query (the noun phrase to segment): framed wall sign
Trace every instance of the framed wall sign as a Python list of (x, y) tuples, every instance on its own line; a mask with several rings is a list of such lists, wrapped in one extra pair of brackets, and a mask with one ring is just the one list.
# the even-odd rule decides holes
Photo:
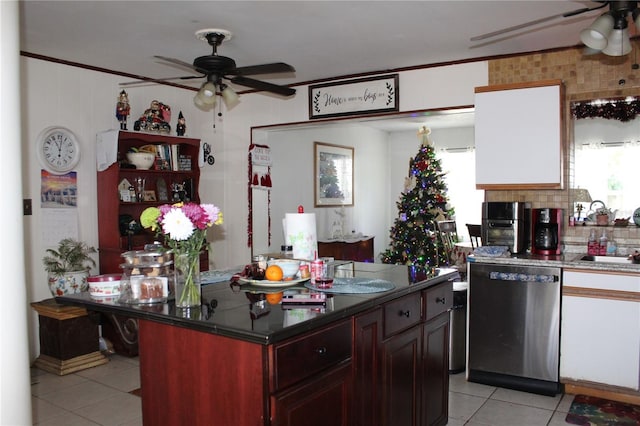
[(336, 206), (349, 206), (353, 205), (353, 191), (354, 149), (350, 147), (314, 142), (314, 189), (315, 207)]
[(399, 112), (399, 79), (398, 74), (390, 75), (321, 84), (309, 86), (309, 118), (312, 119), (386, 112)]

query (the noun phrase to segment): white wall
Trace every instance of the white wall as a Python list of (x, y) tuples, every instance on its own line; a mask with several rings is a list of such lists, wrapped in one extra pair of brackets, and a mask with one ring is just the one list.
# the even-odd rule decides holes
[[(386, 227), (387, 219), (383, 207), (388, 197), (388, 169), (386, 161), (386, 144), (387, 136), (385, 132), (353, 124), (354, 125), (331, 125), (316, 127), (312, 129), (299, 129), (269, 132), (264, 143), (270, 147), (273, 161), (271, 172), (273, 187), (271, 194), (272, 242), (271, 249), (264, 247), (253, 252), (277, 251), (284, 242), (282, 220), (286, 213), (295, 213), (299, 205), (304, 206), (305, 213), (315, 213), (319, 240), (331, 237), (331, 226), (336, 217), (337, 207), (324, 207), (314, 208), (314, 170), (313, 165), (314, 151), (314, 141), (354, 148), (354, 206), (344, 207), (346, 230), (377, 237), (374, 241), (374, 253), (378, 253), (385, 244), (379, 231)], [(254, 234), (260, 232), (259, 228), (254, 230)]]
[[(160, 85), (127, 88), (132, 106), (131, 123), (147, 108), (151, 100), (157, 99), (171, 106), (175, 118), (181, 109), (187, 120), (187, 135), (212, 143), (216, 164), (202, 169), (200, 194), (203, 201), (221, 206), (225, 219), (224, 226), (214, 228), (209, 239), (213, 241), (212, 266), (222, 268), (249, 262), (251, 249), (247, 246), (248, 209), (247, 204), (247, 158), (251, 126), (308, 121), (308, 95), (306, 86), (299, 87), (296, 96), (287, 100), (261, 93), (243, 95), (239, 105), (219, 119), (211, 112), (198, 111), (192, 104), (193, 92)], [(95, 134), (99, 131), (118, 126), (114, 114), (121, 77), (21, 57), (23, 100), (22, 134), (24, 178), (22, 198), (39, 200), (40, 168), (34, 149), (35, 138), (43, 128), (54, 125), (66, 126), (75, 132), (82, 146), (82, 157), (78, 168), (78, 209), (80, 238), (90, 244), (98, 245), (95, 149)], [(468, 105), (473, 105), (474, 87), (487, 85), (488, 73), (486, 61), (452, 66), (400, 72), (400, 111)], [(42, 243), (41, 208), (34, 202), (33, 215), (24, 217), (27, 238), (25, 267), (28, 301), (38, 301), (51, 297), (41, 261), (46, 248)], [(33, 360), (39, 354), (37, 316), (32, 312), (29, 327), (30, 355)], [(364, 229), (376, 218), (369, 212), (352, 219)], [(369, 191), (355, 188), (356, 201)]]
[[(98, 248), (97, 198), (96, 185), (97, 177), (95, 143), (97, 132), (119, 126), (115, 117), (115, 104), (121, 88), (117, 85), (124, 78), (34, 59), (21, 58), (22, 88), (22, 141), (24, 177), (22, 198), (33, 199), (33, 216), (24, 216), (26, 253), (25, 267), (28, 301), (39, 301), (51, 297), (41, 259), (45, 254), (46, 248), (43, 243), (44, 230), (40, 205), (41, 166), (36, 155), (36, 138), (43, 129), (50, 126), (63, 126), (73, 131), (78, 138), (81, 146), (81, 160), (77, 167), (78, 192), (77, 209), (69, 209), (69, 215), (77, 215), (80, 239)], [(132, 107), (128, 129), (133, 130), (133, 123), (149, 106), (151, 100), (156, 99), (172, 107), (172, 124), (174, 124), (181, 109), (187, 120), (187, 135), (202, 139), (213, 145), (214, 155), (222, 149), (212, 130), (212, 113), (204, 113), (196, 109), (191, 102), (193, 92), (158, 85), (127, 89)], [(223, 166), (224, 160), (214, 166), (203, 167), (201, 175), (201, 200), (215, 203), (225, 210), (222, 204), (224, 191), (220, 170)], [(37, 314), (32, 311), (29, 316), (30, 344), (31, 359), (35, 359), (39, 353)]]

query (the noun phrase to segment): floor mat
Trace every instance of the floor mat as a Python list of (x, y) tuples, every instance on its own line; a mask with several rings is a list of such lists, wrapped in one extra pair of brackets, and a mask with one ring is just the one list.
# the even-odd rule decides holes
[(595, 426), (602, 426), (627, 425), (640, 426), (640, 406), (588, 396), (580, 395), (576, 395), (571, 405), (569, 412), (566, 417), (566, 422), (574, 425)]

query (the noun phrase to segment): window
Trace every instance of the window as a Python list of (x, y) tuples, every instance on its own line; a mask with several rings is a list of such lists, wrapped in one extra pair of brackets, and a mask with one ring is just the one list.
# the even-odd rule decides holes
[(437, 158), (440, 159), (443, 171), (447, 173), (445, 179), (448, 188), (447, 193), (451, 204), (455, 209), (455, 219), (459, 237), (463, 238), (465, 241), (469, 241), (466, 225), (467, 223), (476, 224), (481, 224), (481, 207), (484, 200), (484, 191), (475, 189), (475, 150), (471, 148), (459, 150), (455, 149), (451, 150), (437, 150)]
[[(576, 119), (574, 123), (575, 149), (575, 187), (586, 188), (589, 192), (592, 199), (601, 201), (615, 212), (617, 218), (630, 217), (635, 209), (640, 206), (640, 161), (640, 118), (633, 118), (637, 109), (637, 99), (631, 103), (627, 100), (621, 108), (613, 102), (589, 103), (589, 109), (580, 110), (574, 105), (573, 109)], [(589, 214), (589, 206), (585, 206), (584, 216)]]

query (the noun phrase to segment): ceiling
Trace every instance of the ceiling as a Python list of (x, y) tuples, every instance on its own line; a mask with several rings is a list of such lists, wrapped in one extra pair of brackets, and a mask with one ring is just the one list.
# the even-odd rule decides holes
[[(211, 54), (211, 46), (195, 37), (195, 31), (206, 28), (223, 28), (233, 33), (218, 49), (218, 54), (233, 58), (239, 67), (281, 61), (294, 66), (297, 71), (280, 75), (259, 75), (253, 77), (282, 85), (291, 85), (325, 79), (461, 60), (579, 45), (579, 32), (593, 21), (602, 11), (593, 11), (569, 18), (560, 18), (479, 42), (470, 42), (471, 37), (534, 20), (586, 7), (598, 6), (598, 2), (578, 1), (153, 1), (21, 1), (21, 51), (147, 78), (168, 78), (195, 74), (178, 66), (157, 60), (154, 55), (171, 57), (190, 63), (196, 57)], [(204, 80), (196, 79), (184, 84), (197, 88)], [(123, 82), (132, 81), (130, 77), (123, 76)], [(241, 85), (236, 90), (246, 90)]]

